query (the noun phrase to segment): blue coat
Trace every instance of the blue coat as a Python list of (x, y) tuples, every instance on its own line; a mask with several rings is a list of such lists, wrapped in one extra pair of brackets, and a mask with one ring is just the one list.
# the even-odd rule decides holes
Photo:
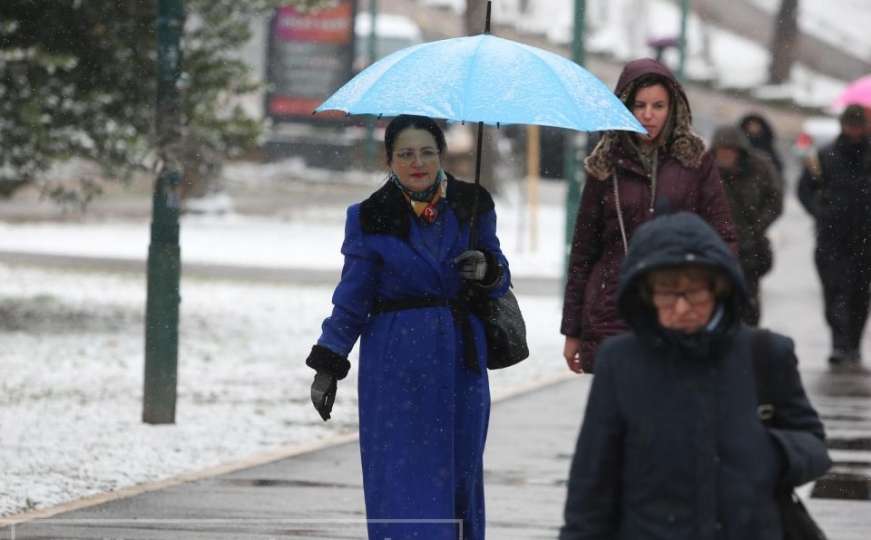
[[(452, 260), (469, 247), (469, 226), (474, 189), (478, 191), (477, 248), (485, 252), (489, 262), (501, 265), (503, 280), (490, 293), (495, 296), (504, 294), (510, 283), (507, 262), (502, 254), (496, 234), (496, 217), (491, 196), (485, 190), (449, 177), (446, 196), (439, 204), (437, 221), (428, 225), (414, 215), (398, 188), (389, 182), (366, 200), (349, 208), (342, 252), (345, 258), (341, 279), (334, 293), (332, 315), (325, 320), (318, 344), (345, 358), (360, 336), (358, 384), (360, 443), (365, 496), (370, 538), (457, 538), (457, 524), (443, 520), (463, 520), (464, 538), (484, 539), (483, 455), (490, 405), (483, 329), (479, 320), (470, 315), (479, 369), (471, 370), (464, 362), (462, 333), (449, 307), (427, 307), (372, 314), (377, 301), (415, 297), (456, 298), (463, 283)], [(431, 520), (417, 523), (385, 523), (371, 520)]]

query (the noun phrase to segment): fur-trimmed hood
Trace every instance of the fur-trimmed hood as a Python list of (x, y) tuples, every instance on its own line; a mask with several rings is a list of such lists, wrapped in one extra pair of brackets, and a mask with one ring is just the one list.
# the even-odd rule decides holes
[[(683, 166), (694, 169), (700, 166), (705, 149), (704, 140), (692, 130), (692, 115), (688, 100), (682, 87), (668, 68), (653, 59), (643, 58), (625, 64), (614, 93), (630, 108), (629, 98), (633, 95), (639, 79), (648, 75), (655, 75), (661, 78), (670, 94), (671, 102), (670, 116), (666, 129), (670, 129), (660, 146)], [(624, 138), (633, 136), (620, 131), (607, 131), (602, 137), (591, 154), (585, 159), (585, 169), (593, 177), (603, 181), (614, 173), (614, 164), (618, 156), (632, 153), (625, 147), (629, 144)]]

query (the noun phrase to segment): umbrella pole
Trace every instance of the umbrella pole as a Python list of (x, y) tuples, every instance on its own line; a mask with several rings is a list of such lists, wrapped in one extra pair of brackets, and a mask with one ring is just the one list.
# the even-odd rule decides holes
[(476, 156), (475, 175), (474, 180), (475, 188), (473, 198), (472, 215), (470, 219), (470, 236), (469, 241), (470, 249), (476, 248), (476, 227), (480, 182), (480, 177), (482, 158), (483, 130), (483, 122), (478, 122), (477, 129)]
[[(476, 245), (476, 223), (478, 204), (480, 181), (480, 176), (482, 156), (483, 132), (483, 122), (478, 122), (477, 131), (475, 178), (475, 184), (476, 188), (473, 197), (473, 207), (472, 215), (470, 219), (470, 234), (469, 243), (470, 249), (475, 249)], [(491, 23), (491, 0), (488, 0), (486, 8), (485, 23), (484, 33), (489, 35)]]

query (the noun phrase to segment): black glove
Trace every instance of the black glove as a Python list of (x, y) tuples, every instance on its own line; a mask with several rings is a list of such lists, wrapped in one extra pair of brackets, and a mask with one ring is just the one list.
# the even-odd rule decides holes
[(484, 253), (478, 250), (467, 250), (455, 258), (453, 262), (457, 265), (457, 270), (462, 278), (469, 281), (482, 281), (487, 274), (487, 260)]
[(324, 421), (329, 420), (331, 410), (334, 403), (337, 389), (337, 381), (336, 377), (324, 371), (318, 371), (315, 376), (311, 388), (311, 399), (314, 406)]

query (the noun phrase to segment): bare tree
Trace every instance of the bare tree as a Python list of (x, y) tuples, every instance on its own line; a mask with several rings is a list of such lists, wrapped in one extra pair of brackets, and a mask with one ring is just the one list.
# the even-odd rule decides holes
[[(495, 135), (492, 128), (485, 128), (482, 147), (481, 184), (492, 193), (496, 193), (498, 189), (498, 183), (495, 177), (495, 162), (497, 149)], [(464, 18), (465, 35), (476, 35), (484, 32), (487, 0), (466, 0), (466, 10)], [(473, 133), (477, 136), (477, 128), (475, 124)], [(477, 146), (473, 146), (473, 151)]]
[(789, 81), (791, 69), (796, 57), (799, 35), (798, 22), (799, 0), (782, 0), (774, 23), (771, 62), (769, 68), (769, 84), (781, 84)]

